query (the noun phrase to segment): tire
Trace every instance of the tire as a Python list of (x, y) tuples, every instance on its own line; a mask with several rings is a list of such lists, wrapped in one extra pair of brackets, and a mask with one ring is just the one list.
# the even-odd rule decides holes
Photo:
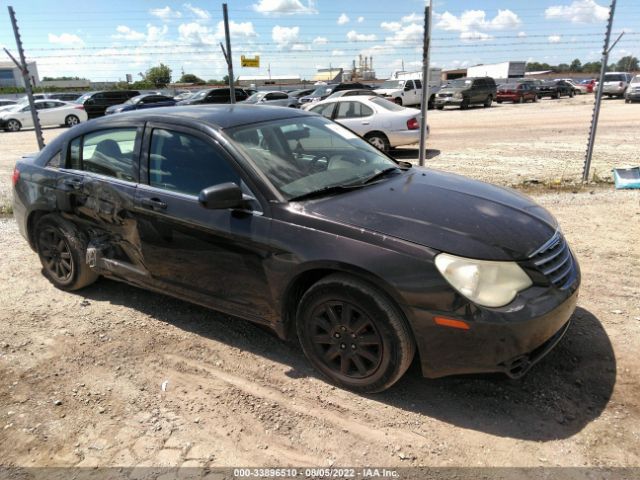
[(381, 133), (372, 133), (365, 135), (365, 139), (371, 144), (380, 150), (386, 153), (390, 150), (390, 145), (389, 141), (385, 135)]
[(65, 126), (69, 127), (69, 128), (74, 126), (80, 123), (80, 122), (79, 118), (75, 115), (68, 115), (65, 119)]
[(502, 100), (497, 100), (495, 101), (499, 104), (502, 104)]
[(410, 365), (415, 353), (415, 344), (410, 330), (400, 310), (382, 293), (367, 283), (343, 274), (333, 274), (319, 281), (306, 292), (299, 303), (296, 320), (296, 327), (299, 340), (305, 354), (313, 366), (337, 385), (362, 393), (380, 392), (390, 387), (400, 379)]
[(87, 241), (86, 236), (71, 223), (53, 214), (42, 216), (36, 225), (34, 237), (37, 251), (43, 267), (43, 273), (57, 288), (68, 291), (78, 290), (89, 285), (97, 280), (98, 275), (90, 269), (86, 262), (86, 255)]
[(555, 100), (556, 99), (560, 99), (561, 95), (559, 91), (554, 95)]
[(444, 110), (444, 105), (436, 105), (436, 109), (438, 110), (442, 110), (440, 111)]
[(433, 109), (435, 105), (435, 95), (432, 95), (427, 103), (427, 109)]
[(490, 94), (486, 99), (484, 103), (483, 102), (483, 107), (486, 108), (490, 108), (492, 104), (493, 98)]
[(10, 119), (6, 121), (5, 128), (6, 131), (15, 132), (19, 132), (22, 127), (21, 123), (18, 120), (14, 119)]
[(573, 90), (572, 89), (569, 93), (569, 97), (572, 98), (573, 98), (575, 94)]
[(625, 99), (625, 103), (631, 103), (630, 99), (626, 98)]
[(402, 99), (398, 97), (397, 96), (394, 100), (394, 104), (395, 103), (400, 106), (404, 105), (403, 104)]
[(470, 103), (468, 98), (464, 98), (461, 103), (460, 105), (460, 109), (463, 110), (465, 110), (469, 108)]
[(522, 96), (520, 96), (518, 102), (519, 103), (521, 104), (524, 103), (524, 97)]

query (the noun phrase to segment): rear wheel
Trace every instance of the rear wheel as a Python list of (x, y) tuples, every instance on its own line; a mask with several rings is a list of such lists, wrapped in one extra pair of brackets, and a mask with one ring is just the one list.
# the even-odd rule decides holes
[(569, 93), (569, 97), (572, 98), (573, 98), (575, 94), (573, 90), (570, 90)]
[(538, 96), (536, 95), (534, 95), (532, 99), (532, 102), (535, 103), (538, 101)]
[(440, 110), (444, 110), (444, 105), (436, 105), (436, 109)]
[(65, 119), (65, 125), (68, 127), (72, 127), (80, 123), (80, 122), (79, 118), (75, 115), (68, 115)]
[(321, 280), (310, 288), (301, 299), (297, 313), (296, 329), (303, 351), (313, 366), (338, 385), (353, 390), (370, 393), (383, 391), (398, 381), (408, 368), (414, 356), (415, 346), (409, 328), (400, 311), (385, 295), (366, 283), (343, 274), (334, 274)]
[(13, 132), (19, 132), (22, 126), (21, 123), (17, 120), (13, 119), (9, 119), (6, 123), (5, 130)]
[(390, 144), (388, 139), (384, 134), (377, 132), (374, 133), (366, 134), (365, 138), (368, 142), (380, 150), (384, 152), (388, 152), (390, 148)]
[(46, 215), (37, 222), (35, 232), (36, 248), (42, 264), (44, 275), (58, 288), (65, 290), (76, 290), (84, 287), (92, 283), (98, 278), (97, 274), (90, 269), (86, 262), (86, 255), (87, 241), (85, 236), (71, 223), (55, 215)]
[(483, 105), (486, 109), (487, 108), (491, 107), (493, 99), (493, 98), (490, 94), (486, 99)]

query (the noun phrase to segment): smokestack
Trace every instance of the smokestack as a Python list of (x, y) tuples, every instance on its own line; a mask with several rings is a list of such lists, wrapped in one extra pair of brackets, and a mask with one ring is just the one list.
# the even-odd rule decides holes
[(372, 56), (368, 57), (370, 58), (369, 67), (370, 70), (373, 70), (373, 58)]
[(367, 65), (368, 61), (367, 57), (365, 55), (364, 60), (364, 71), (363, 73), (367, 71), (368, 69)]
[(362, 54), (359, 54), (359, 69), (362, 70), (363, 62), (362, 58)]

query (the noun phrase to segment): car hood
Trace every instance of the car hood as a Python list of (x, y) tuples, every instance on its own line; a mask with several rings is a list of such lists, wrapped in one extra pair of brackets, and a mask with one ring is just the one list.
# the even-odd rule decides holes
[(553, 236), (558, 224), (553, 216), (529, 198), (514, 191), (455, 175), (422, 168), (413, 168), (403, 174), (351, 192), (305, 202), (304, 209), (306, 213), (365, 229), (464, 257), (491, 260), (524, 260)]

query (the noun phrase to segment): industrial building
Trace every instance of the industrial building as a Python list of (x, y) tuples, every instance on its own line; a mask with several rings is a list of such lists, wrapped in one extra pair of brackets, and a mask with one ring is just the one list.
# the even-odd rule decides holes
[(301, 79), (299, 75), (248, 75), (244, 76), (239, 76), (238, 81), (239, 85), (245, 87), (253, 86), (255, 87), (273, 85), (297, 85), (301, 83)]
[[(3, 62), (0, 62), (0, 87), (24, 87), (24, 83), (22, 73), (18, 67), (12, 61), (7, 61)], [(27, 68), (32, 81), (32, 85), (39, 86), (40, 82), (37, 69), (36, 62), (27, 62)]]

